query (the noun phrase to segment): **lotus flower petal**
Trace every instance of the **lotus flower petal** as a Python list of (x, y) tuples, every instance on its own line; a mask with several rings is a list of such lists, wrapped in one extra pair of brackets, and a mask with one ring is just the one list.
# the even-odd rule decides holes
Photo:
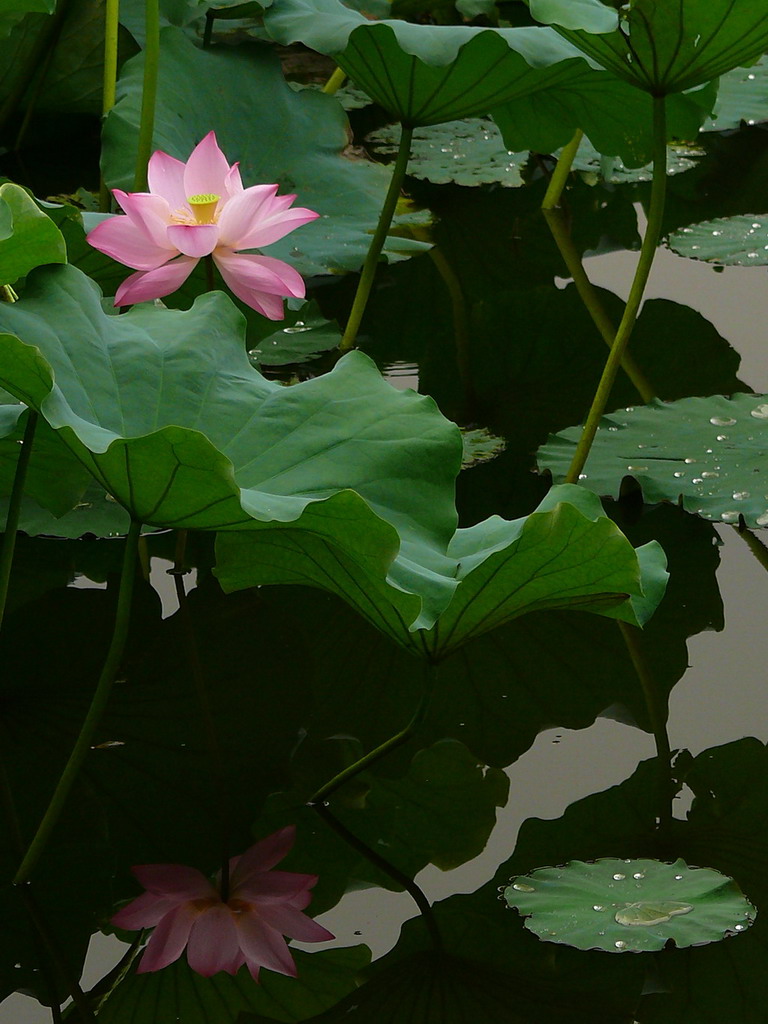
[(184, 172), (184, 186), (186, 198), (201, 194), (214, 194), (222, 198), (228, 195), (226, 184), (230, 169), (230, 165), (217, 143), (215, 133), (211, 130), (194, 149), (187, 162)]
[(198, 259), (213, 254), (226, 283), (242, 301), (272, 320), (282, 319), (284, 296), (304, 297), (304, 281), (292, 267), (276, 259), (236, 252), (268, 245), (319, 215), (305, 208), (290, 209), (295, 195), (277, 196), (277, 184), (256, 185), (244, 190), (238, 164), (229, 164), (211, 130), (194, 149), (186, 163), (160, 151), (153, 154), (148, 165), (149, 193), (113, 192), (126, 216), (115, 216), (101, 223), (87, 236), (91, 244), (114, 259), (140, 272), (129, 277), (116, 292), (115, 305), (119, 306), (161, 298), (176, 290), (188, 277)]
[(157, 151), (151, 157), (148, 164), (148, 184), (151, 193), (161, 196), (168, 202), (171, 209), (175, 210), (185, 206), (187, 197), (184, 188), (184, 177), (185, 163), (161, 151)]
[(160, 298), (171, 293), (179, 288), (187, 278), (199, 260), (189, 257), (181, 256), (156, 269), (134, 274), (121, 284), (116, 293), (114, 303), (117, 306), (133, 304)]

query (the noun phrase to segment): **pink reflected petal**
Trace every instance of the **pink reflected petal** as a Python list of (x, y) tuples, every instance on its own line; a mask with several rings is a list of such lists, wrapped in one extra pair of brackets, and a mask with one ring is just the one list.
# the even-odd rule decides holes
[(244, 954), (248, 965), (260, 965), (281, 974), (296, 977), (297, 969), (286, 943), (281, 934), (262, 921), (253, 913), (244, 913), (234, 918), (239, 936), (240, 947)]
[(216, 246), (219, 235), (219, 227), (215, 224), (199, 224), (191, 225), (177, 224), (168, 226), (167, 231), (168, 238), (178, 251), (187, 256), (197, 258), (211, 254)]
[(248, 254), (234, 254), (219, 247), (212, 255), (227, 286), (245, 303), (272, 320), (282, 319), (284, 315), (282, 297), (288, 295), (303, 297), (305, 293), (304, 281), (296, 271), (281, 261), (271, 258)]
[(308, 906), (312, 899), (312, 895), (309, 890), (305, 890), (295, 896), (285, 901), (285, 905), (298, 910), (303, 910)]
[(290, 902), (317, 883), (317, 876), (288, 872), (271, 871), (267, 872), (254, 872), (243, 877), (233, 888), (239, 898), (262, 904)]
[(164, 297), (178, 289), (188, 277), (199, 261), (190, 257), (182, 256), (156, 269), (131, 275), (118, 289), (114, 301), (115, 306), (128, 305)]
[[(193, 924), (187, 944), (187, 959), (192, 970), (208, 978), (219, 971), (236, 972), (242, 959), (238, 934), (230, 908), (220, 903), (203, 912)], [(234, 971), (230, 968), (237, 964)]]
[(166, 233), (171, 216), (171, 209), (167, 201), (160, 196), (147, 193), (127, 193), (115, 188), (113, 195), (131, 222), (144, 231), (153, 244), (158, 247), (173, 250)]
[(184, 899), (192, 899), (218, 897), (217, 891), (203, 874), (194, 868), (178, 864), (156, 864), (154, 865), (139, 865), (132, 868), (132, 873), (144, 888), (156, 894)]
[(212, 193), (222, 197), (229, 194), (226, 187), (230, 166), (226, 158), (217, 143), (215, 133), (211, 130), (195, 148), (187, 162), (184, 174), (184, 190), (187, 198), (197, 195)]
[(155, 926), (168, 913), (178, 906), (180, 897), (160, 896), (151, 892), (146, 892), (122, 908), (110, 919), (110, 923), (119, 928), (134, 930)]
[(150, 158), (148, 165), (148, 183), (150, 192), (159, 195), (168, 202), (171, 210), (176, 210), (186, 205), (186, 195), (184, 191), (184, 175), (185, 163), (161, 151), (156, 151)]
[(138, 227), (126, 216), (117, 215), (99, 223), (86, 237), (90, 245), (121, 263), (138, 270), (153, 270), (169, 260), (173, 254), (172, 250), (155, 245), (144, 229)]
[(325, 941), (335, 937), (332, 933), (309, 917), (299, 911), (284, 905), (267, 905), (261, 904), (258, 911), (260, 918), (282, 934), (296, 940), (307, 942)]
[(287, 826), (264, 838), (256, 843), (240, 856), (231, 860), (230, 865), (232, 890), (242, 884), (250, 875), (268, 871), (288, 855), (295, 842), (296, 834), (296, 826)]
[(199, 912), (190, 904), (182, 904), (177, 909), (166, 915), (153, 932), (143, 954), (136, 973), (144, 973), (161, 969), (178, 960), (186, 945), (192, 928)]

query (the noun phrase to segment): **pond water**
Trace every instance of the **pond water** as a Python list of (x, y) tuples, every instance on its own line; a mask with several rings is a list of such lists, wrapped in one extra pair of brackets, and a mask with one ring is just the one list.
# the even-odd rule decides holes
[[(711, 522), (672, 503), (642, 503), (652, 480), (620, 471), (604, 509), (636, 547), (656, 539), (669, 559), (670, 585), (643, 632), (620, 633), (615, 621), (579, 610), (536, 610), (464, 643), (425, 680), (424, 664), (334, 595), (304, 585), (252, 587), (225, 594), (214, 576), (213, 534), (191, 532), (185, 556), (191, 635), (170, 575), (177, 540), (170, 530), (146, 535), (126, 651), (113, 694), (42, 869), (38, 892), (74, 965), (80, 963), (94, 931), (81, 986), (93, 989), (127, 950), (106, 922), (119, 904), (139, 895), (128, 869), (140, 863), (184, 863), (212, 875), (222, 859), (289, 825), (298, 830), (285, 870), (319, 875), (311, 907), (334, 941), (297, 943), (301, 994), (269, 971), (255, 996), (248, 976), (216, 974), (218, 988), (205, 989), (183, 959), (154, 974), (127, 973), (98, 1016), (109, 1024), (166, 1024), (169, 1006), (183, 1006), (176, 1020), (228, 1024), (362, 1020), (352, 988), (362, 976), (361, 1003), (369, 1024), (708, 1024), (732, 1020), (764, 1024), (768, 1002), (768, 899), (768, 722), (766, 700), (768, 558), (742, 523)], [(431, 220), (433, 250), (379, 268), (358, 341), (395, 389), (416, 388), (461, 427), (485, 428), (505, 442), (504, 450), (459, 474), (456, 497), (460, 526), (528, 516), (553, 482), (535, 454), (551, 435), (583, 422), (607, 352), (584, 310), (539, 211), (552, 161), (542, 157), (524, 164), (519, 187), (463, 186), (406, 178), (406, 191)], [(101, 496), (103, 535), (52, 539), (43, 525), (20, 538), (0, 655), (5, 666), (2, 764), (17, 798), (22, 833), (33, 830), (84, 715), (111, 636), (123, 542), (106, 536), (126, 528)], [(599, 859), (683, 861), (733, 877), (759, 911), (754, 926), (726, 925), (727, 939), (636, 954), (541, 941), (502, 900), (500, 888), (538, 868)], [(714, 267), (663, 249), (657, 255), (631, 350), (663, 399), (768, 391), (765, 333), (768, 305), (764, 267)], [(564, 197), (573, 240), (614, 322), (628, 294), (650, 195), (647, 180), (606, 183), (591, 170), (572, 174)], [(706, 137), (703, 154), (671, 181), (663, 234), (719, 216), (768, 214), (768, 193), (747, 169), (762, 162), (767, 134), (757, 126)], [(0, 943), (4, 989), (40, 987), (40, 959), (15, 895), (5, 886), (8, 934)], [(345, 323), (354, 293), (355, 277), (310, 276), (311, 316)], [(409, 734), (313, 808), (307, 802), (326, 782), (407, 727), (428, 686), (435, 688)], [(337, 363), (327, 347), (319, 358), (263, 369), (288, 385), (325, 376)], [(44, 1024), (52, 1013), (18, 991), (0, 1004), (1, 1024)], [(607, 409), (623, 416), (641, 404), (631, 382), (620, 374)], [(203, 728), (192, 681), (206, 679), (214, 741)], [(402, 878), (414, 879), (434, 913), (421, 915)], [(360, 143), (380, 116), (352, 112)], [(693, 909), (679, 901), (655, 909), (667, 922)], [(366, 944), (375, 966), (365, 975), (366, 952), (334, 952)], [(673, 752), (671, 771), (664, 763), (663, 733)], [(73, 250), (75, 262), (88, 267), (88, 250)]]

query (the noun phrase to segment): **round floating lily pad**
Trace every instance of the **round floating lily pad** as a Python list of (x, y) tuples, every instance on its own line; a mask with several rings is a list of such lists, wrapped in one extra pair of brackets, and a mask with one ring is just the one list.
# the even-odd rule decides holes
[[(768, 527), (768, 396), (739, 394), (730, 399), (723, 396), (693, 397), (666, 404), (657, 400), (643, 407), (631, 408), (603, 417), (580, 483), (598, 494), (618, 496), (623, 477), (632, 475), (641, 485), (646, 502), (671, 501), (709, 520), (737, 524), (742, 516), (748, 527)], [(581, 432), (580, 428), (570, 428), (550, 438), (538, 452), (538, 465), (551, 471), (555, 480), (564, 478)]]
[(565, 944), (581, 949), (599, 949), (611, 952), (638, 952), (660, 950), (670, 941), (679, 947), (706, 944), (743, 932), (753, 923), (757, 912), (743, 894), (734, 880), (712, 869), (689, 867), (681, 859), (672, 864), (651, 860), (623, 860), (606, 858), (591, 862), (573, 861), (561, 867), (544, 867), (517, 878), (503, 891), (506, 902), (526, 917), (525, 925), (543, 940)]
[(668, 243), (671, 249), (679, 255), (727, 266), (757, 266), (768, 265), (768, 216), (747, 214), (728, 218), (717, 219), (682, 228), (669, 236)]
[[(408, 168), (408, 175), (440, 184), (451, 182), (466, 186), (497, 183), (507, 187), (517, 187), (523, 184), (521, 169), (528, 160), (529, 152), (514, 153), (507, 150), (496, 123), (486, 118), (467, 118), (445, 124), (418, 128), (414, 131)], [(390, 125), (371, 133), (366, 140), (377, 154), (396, 154), (401, 130), (398, 125)]]

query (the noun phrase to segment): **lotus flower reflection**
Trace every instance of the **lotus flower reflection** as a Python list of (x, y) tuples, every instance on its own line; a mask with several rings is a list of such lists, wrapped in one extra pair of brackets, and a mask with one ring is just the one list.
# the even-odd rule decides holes
[(244, 189), (237, 163), (230, 166), (212, 131), (195, 147), (186, 164), (163, 152), (154, 152), (148, 164), (149, 193), (127, 193), (117, 189), (112, 192), (126, 215), (113, 217), (102, 222), (88, 234), (88, 242), (101, 252), (138, 271), (122, 283), (115, 296), (114, 305), (119, 306), (160, 298), (180, 288), (201, 258), (211, 255), (229, 289), (248, 305), (272, 320), (282, 319), (284, 296), (303, 297), (306, 291), (301, 276), (287, 264), (274, 258), (237, 251), (270, 245), (298, 227), (316, 218), (318, 214), (306, 208), (289, 209), (296, 195), (277, 196), (277, 184), (255, 185)]
[(292, 848), (296, 829), (288, 826), (252, 846), (246, 853), (230, 860), (230, 886), (227, 901), (223, 901), (221, 891), (196, 869), (177, 864), (136, 866), (131, 870), (147, 891), (118, 912), (110, 923), (127, 930), (154, 927), (136, 973), (157, 971), (178, 960), (186, 946), (189, 967), (206, 978), (222, 970), (233, 975), (245, 964), (256, 981), (261, 967), (295, 978), (297, 969), (283, 936), (306, 942), (330, 940), (334, 935), (301, 912), (311, 900), (310, 891), (318, 876), (271, 870)]

